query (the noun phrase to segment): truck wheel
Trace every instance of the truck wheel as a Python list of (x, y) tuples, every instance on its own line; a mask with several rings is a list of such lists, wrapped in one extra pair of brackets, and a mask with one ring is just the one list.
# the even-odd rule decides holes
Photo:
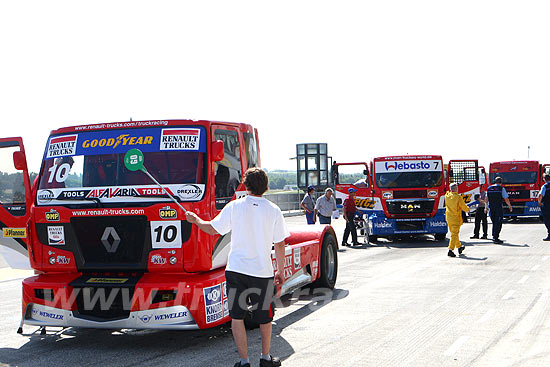
[(333, 289), (335, 285), (337, 276), (338, 264), (336, 240), (333, 234), (329, 233), (326, 233), (322, 244), (320, 262), (320, 278), (314, 282), (314, 287)]
[(434, 236), (436, 241), (444, 241), (446, 238), (446, 234), (441, 233), (438, 233), (434, 234)]

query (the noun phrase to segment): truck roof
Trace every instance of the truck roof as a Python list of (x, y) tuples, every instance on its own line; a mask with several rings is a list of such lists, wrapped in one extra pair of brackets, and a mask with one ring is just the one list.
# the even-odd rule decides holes
[(491, 165), (496, 164), (506, 165), (521, 164), (539, 164), (539, 161), (535, 160), (524, 160), (520, 161), (502, 161), (492, 162)]
[(54, 130), (51, 131), (50, 135), (54, 135), (67, 133), (105, 130), (138, 128), (155, 127), (176, 126), (185, 125), (202, 126), (207, 127), (213, 124), (221, 124), (229, 126), (233, 126), (246, 131), (254, 131), (252, 126), (248, 124), (242, 123), (224, 122), (204, 120), (193, 120), (186, 119), (182, 120), (153, 120), (137, 121), (115, 122), (93, 124), (69, 126)]

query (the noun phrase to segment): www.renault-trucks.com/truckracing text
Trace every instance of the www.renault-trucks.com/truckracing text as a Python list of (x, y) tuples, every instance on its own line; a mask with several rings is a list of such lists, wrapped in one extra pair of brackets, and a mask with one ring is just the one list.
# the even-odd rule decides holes
[[(391, 156), (374, 158), (370, 164), (364, 163), (336, 163), (333, 167), (333, 175), (336, 179), (336, 196), (338, 202), (343, 202), (351, 186), (357, 189), (356, 206), (363, 216), (365, 223), (364, 231), (368, 242), (375, 242), (379, 237), (394, 238), (414, 235), (431, 234), (438, 240), (444, 240), (448, 229), (445, 217), (444, 197), (446, 188), (446, 179), (459, 184), (460, 192), (468, 204), (472, 205), (474, 195), (479, 192), (479, 181), (477, 161), (450, 161), (445, 176), (442, 157), (437, 155), (425, 156)], [(338, 167), (356, 165), (362, 167), (364, 179), (351, 183), (339, 182)]]
[[(224, 269), (232, 237), (206, 234), (185, 220), (185, 211), (192, 211), (208, 220), (214, 218), (227, 203), (246, 194), (240, 178), (247, 168), (260, 165), (257, 130), (246, 124), (205, 121), (172, 120), (117, 123), (70, 127), (52, 131), (47, 143), (40, 172), (31, 189), (22, 138), (0, 138), (0, 157), (8, 175), (14, 175), (14, 190), (2, 192), (0, 211), (0, 223), (4, 233), (0, 243), (10, 249), (13, 258), (25, 254), (38, 275), (23, 280), (22, 325), (107, 328), (203, 329), (229, 321)], [(286, 239), (284, 282), (279, 290), (283, 295), (311, 282), (328, 289), (334, 287), (337, 275), (337, 240), (331, 226), (290, 228), (291, 236)]]

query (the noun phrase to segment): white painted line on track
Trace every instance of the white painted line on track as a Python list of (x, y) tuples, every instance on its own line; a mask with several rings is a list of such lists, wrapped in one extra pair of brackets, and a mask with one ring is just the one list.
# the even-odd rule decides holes
[(487, 321), (491, 318), (493, 317), (496, 312), (496, 310), (495, 309), (491, 309), (487, 311), (485, 315), (480, 318), (477, 322), (479, 323), (483, 323)]
[(524, 284), (530, 276), (528, 275), (526, 275), (522, 277), (518, 282), (520, 284)]
[(535, 271), (539, 269), (540, 268), (540, 264), (538, 264), (534, 266), (531, 270), (531, 271)]
[(506, 300), (511, 298), (516, 291), (514, 290), (509, 290), (502, 298), (502, 300)]
[(461, 336), (457, 341), (448, 348), (444, 354), (444, 355), (449, 356), (453, 356), (460, 348), (469, 338), (468, 336)]

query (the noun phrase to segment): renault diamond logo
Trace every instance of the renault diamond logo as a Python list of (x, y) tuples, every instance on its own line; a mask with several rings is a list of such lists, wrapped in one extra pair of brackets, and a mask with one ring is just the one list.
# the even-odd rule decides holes
[[(106, 227), (101, 239), (101, 241), (106, 249), (108, 253), (115, 253), (121, 241), (119, 236), (116, 231), (113, 227)], [(111, 237), (111, 241), (110, 239), (109, 237)]]

